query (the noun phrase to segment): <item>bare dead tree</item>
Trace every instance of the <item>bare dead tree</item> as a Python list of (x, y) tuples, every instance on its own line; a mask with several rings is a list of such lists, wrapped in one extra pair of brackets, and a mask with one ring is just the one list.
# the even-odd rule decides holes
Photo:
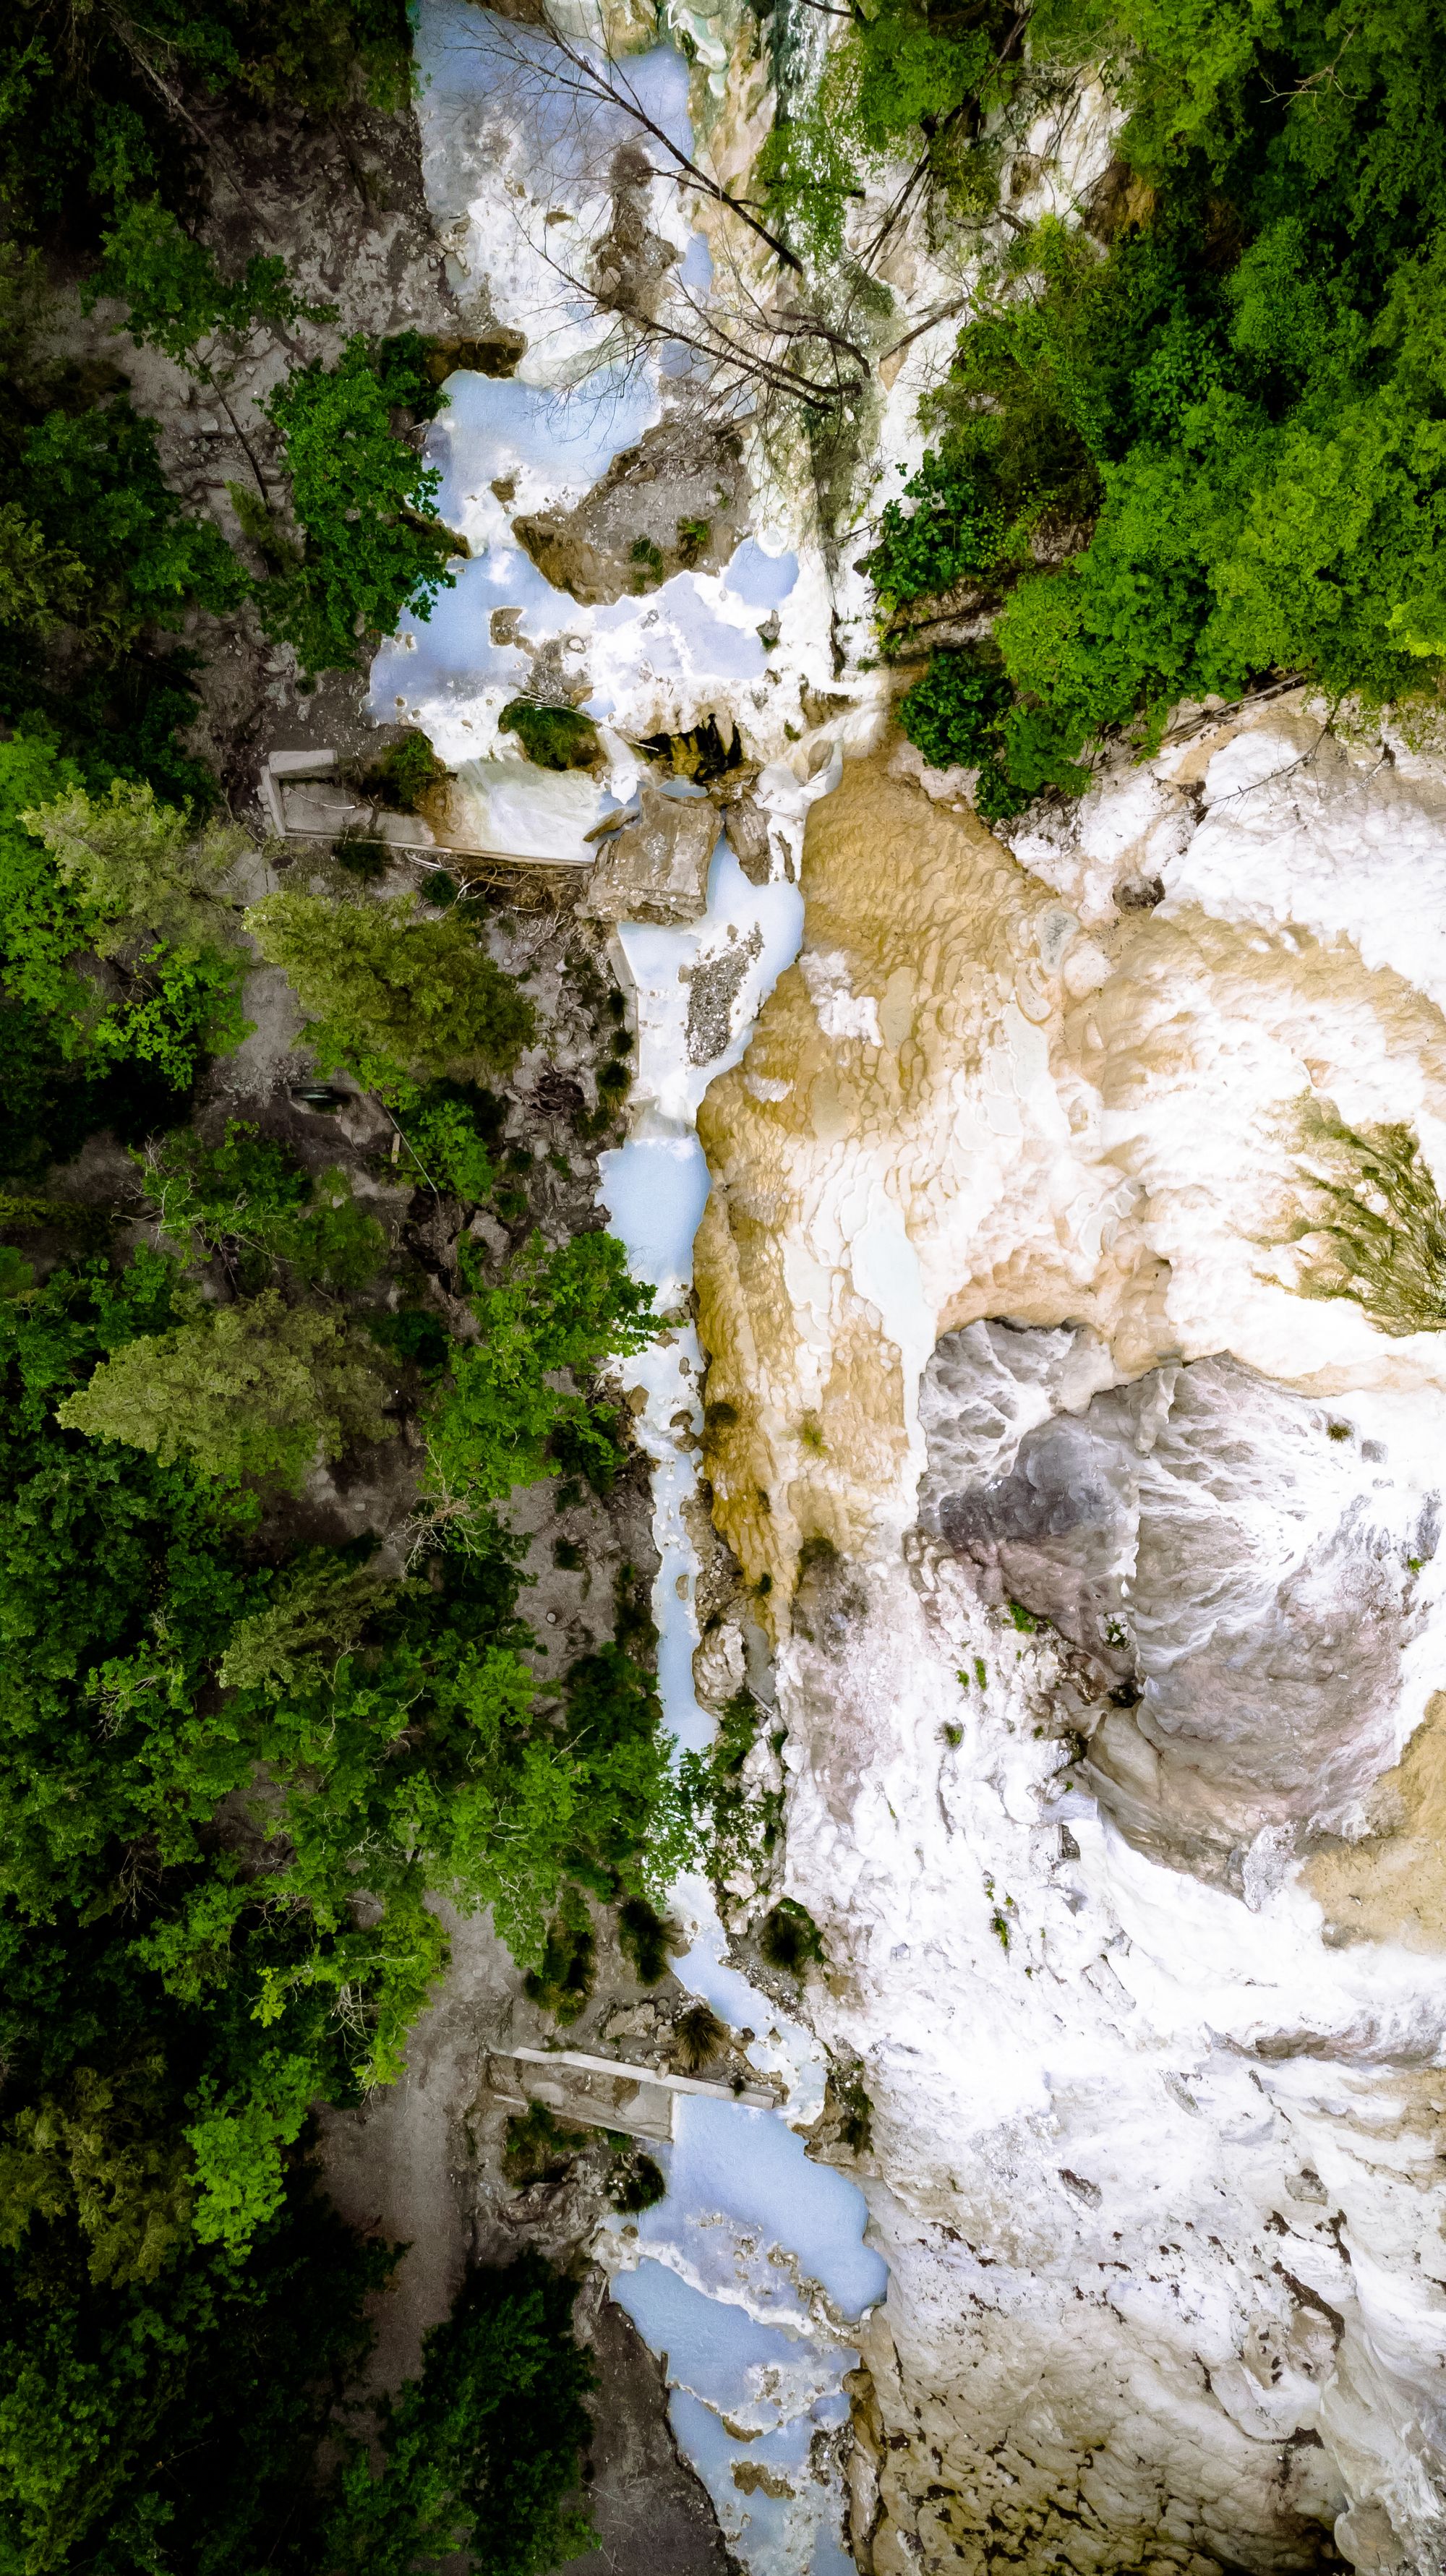
[(673, 139), (650, 111), (620, 61), (602, 48), (587, 48), (567, 36), (543, 4), (537, 27), (546, 35), (562, 69), (549, 60), (544, 68), (509, 32), (509, 22), (500, 19), (488, 32), (488, 46), (510, 58), (525, 73), (543, 73), (550, 86), (593, 108), (611, 110), (644, 135), (663, 157), (664, 167), (652, 175), (670, 177), (682, 189), (702, 193), (737, 217), (792, 272), (803, 275), (802, 263), (783, 240), (755, 212), (751, 204), (722, 185)]
[(731, 269), (723, 296), (703, 297), (676, 275), (657, 301), (646, 301), (615, 291), (606, 300), (557, 254), (546, 237), (533, 245), (571, 298), (587, 299), (614, 315), (614, 331), (579, 361), (579, 378), (639, 362), (646, 352), (670, 348), (689, 354), (692, 395), (709, 411), (735, 417), (781, 399), (820, 411), (833, 408), (862, 391), (869, 365), (863, 351), (847, 333), (797, 306), (771, 304), (744, 270)]

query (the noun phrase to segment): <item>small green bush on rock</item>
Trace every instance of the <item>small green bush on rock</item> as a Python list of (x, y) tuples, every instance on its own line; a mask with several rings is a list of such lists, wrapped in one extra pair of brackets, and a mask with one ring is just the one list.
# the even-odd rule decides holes
[(556, 772), (596, 767), (603, 754), (594, 720), (569, 708), (539, 704), (518, 698), (504, 707), (499, 721), (502, 729), (516, 734), (528, 759), (542, 768)]
[(795, 1900), (786, 1897), (779, 1900), (762, 1921), (758, 1937), (760, 1952), (768, 1965), (801, 1979), (810, 1964), (823, 1963), (826, 1954), (818, 1928), (809, 1912)]

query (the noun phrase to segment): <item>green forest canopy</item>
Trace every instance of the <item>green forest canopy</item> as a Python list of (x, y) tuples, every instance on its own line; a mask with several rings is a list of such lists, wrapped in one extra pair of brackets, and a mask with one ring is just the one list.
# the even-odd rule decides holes
[(220, 126), (234, 137), (270, 115), (332, 120), (361, 98), (394, 109), (410, 95), (409, 33), (401, 0), (310, 0), (300, 12), (267, 0), (161, 0), (144, 14), (17, 0), (0, 34), (0, 721), (44, 721), (94, 789), (121, 774), (203, 807), (216, 785), (179, 737), (196, 713), (194, 661), (178, 640), (197, 618), (232, 619), (252, 605), (264, 633), (294, 647), (304, 673), (353, 666), (405, 609), (425, 619), (457, 546), (436, 521), (437, 476), (419, 456), (414, 430), (439, 403), (417, 335), (380, 342), (355, 334), (334, 362), (294, 361), (271, 399), (272, 480), (256, 466), (258, 424), (238, 420), (250, 462), (231, 493), (250, 554), (243, 560), (209, 518), (189, 512), (162, 477), (156, 426), (133, 406), (119, 337), (115, 359), (80, 362), (61, 354), (51, 260), (80, 278), (82, 304), (118, 300), (134, 340), (153, 344), (224, 400), (242, 353), (269, 332), (295, 351), (298, 334), (335, 318), (300, 301), (279, 257), (259, 250), (226, 275), (200, 236)]
[[(313, 2488), (309, 2459), (370, 2340), (363, 2305), (391, 2258), (349, 2236), (314, 2197), (305, 2156), (315, 2103), (349, 2104), (396, 2075), (408, 2030), (446, 1962), (446, 1937), (428, 1895), (492, 1913), (523, 1966), (542, 1964), (558, 1906), (656, 1899), (686, 1846), (655, 1689), (635, 1629), (540, 1685), (521, 1604), (521, 1550), (494, 1513), (512, 1486), (565, 1472), (604, 1485), (623, 1455), (591, 1380), (607, 1357), (643, 1348), (656, 1322), (611, 1238), (527, 1244), (498, 1277), (462, 1261), (480, 1337), (460, 1345), (426, 1306), (388, 1299), (399, 1250), (339, 1170), (311, 1177), (287, 1146), (237, 1119), (204, 1137), (185, 1123), (191, 1081), (239, 1029), (237, 913), (223, 892), (237, 836), (194, 826), (134, 781), (94, 798), (51, 742), (29, 734), (0, 743), (0, 1035), (9, 1069), (0, 1139), (0, 1538), (0, 2567), (37, 2569), (427, 2566), (467, 2535), (478, 2567), (533, 2576), (583, 2538), (569, 2507), (587, 2373), (569, 2335), (570, 2289), (533, 2266), (472, 2286), (384, 2429), (381, 2483), (354, 2444)], [(432, 1452), (411, 1571), (382, 1573), (363, 1545), (297, 1547), (284, 1502), (317, 1460), (392, 1438), (406, 1413)], [(405, 980), (423, 1026), (463, 1053), (477, 1042), (477, 993), (512, 1050), (533, 1016), (466, 916)], [(129, 1140), (158, 1241), (128, 1250), (120, 1208), (47, 1195), (51, 1167), (101, 1124)], [(453, 1161), (490, 1190), (478, 1091), (401, 1082), (418, 1134), (445, 1112)], [(354, 1060), (374, 1038), (374, 1018), (343, 982), (329, 1007), (336, 1046)], [(85, 955), (106, 954), (113, 985), (101, 995)], [(354, 905), (333, 906), (345, 959)]]
[(1101, 62), (1125, 110), (1116, 177), (1076, 226), (1050, 220), (1021, 235), (975, 299), (950, 375), (927, 407), (932, 446), (922, 471), (883, 510), (871, 563), (888, 640), (905, 651), (912, 604), (961, 588), (1000, 605), (989, 645), (938, 654), (901, 709), (904, 726), (931, 760), (979, 766), (981, 811), (1005, 818), (1046, 786), (1078, 789), (1086, 746), (1104, 730), (1123, 727), (1148, 744), (1179, 698), (1236, 697), (1278, 674), (1307, 676), (1331, 698), (1435, 705), (1446, 660), (1446, 18), (1437, 0), (1328, 7), (1315, 0), (1231, 0), (1204, 13), (1189, 0), (1041, 0), (1028, 19), (1027, 58), (980, 53), (996, 27), (988, 12), (889, 3), (844, 38), (833, 140), (858, 157), (918, 145), (932, 162), (941, 222), (991, 205), (999, 106), (1013, 86)]
[[(616, 1245), (594, 1235), (459, 1278), (482, 1339), (458, 1345), (396, 1240), (338, 1170), (317, 1174), (245, 1119), (190, 1124), (211, 1061), (242, 1039), (246, 949), (232, 875), (246, 837), (216, 815), (218, 784), (184, 739), (197, 710), (195, 644), (246, 621), (295, 648), (303, 674), (357, 664), (405, 609), (425, 617), (454, 553), (415, 434), (439, 400), (421, 341), (353, 336), (334, 358), (305, 348), (335, 317), (305, 304), (268, 250), (222, 270), (204, 240), (212, 136), (402, 105), (412, 82), (406, 16), (396, 0), (199, 0), (128, 15), (20, 0), (0, 33), (0, 2081), (0, 2568), (9, 2576), (414, 2574), (464, 2548), (482, 2576), (540, 2576), (588, 2541), (572, 2502), (590, 2370), (571, 2333), (572, 2285), (532, 2258), (473, 2278), (381, 2423), (350, 2404), (395, 2250), (346, 2229), (315, 2190), (312, 2114), (388, 2081), (447, 1956), (431, 1893), (493, 1913), (524, 1965), (543, 1960), (557, 1908), (659, 1894), (683, 1834), (645, 1645), (636, 1628), (539, 1684), (520, 1557), (494, 1507), (514, 1481), (607, 1482), (624, 1456), (594, 1372), (656, 1329)], [(286, 925), (333, 1060), (385, 1085), (424, 1185), (455, 1233), (491, 1193), (504, 1102), (470, 1077), (506, 1073), (535, 1031), (531, 1004), (490, 959), (478, 914), (399, 927), (361, 895)], [(269, 468), (233, 491), (245, 551), (177, 497), (120, 364), (63, 353), (64, 300), (76, 282), (225, 403), (242, 357), (270, 332), (302, 346), (249, 438)], [(408, 1567), (295, 1538), (289, 1496), (322, 1457), (357, 1462), (408, 1422), (436, 1459)], [(131, 1196), (53, 1182), (101, 1130), (132, 1153)], [(155, 1236), (133, 1248), (138, 1193)]]

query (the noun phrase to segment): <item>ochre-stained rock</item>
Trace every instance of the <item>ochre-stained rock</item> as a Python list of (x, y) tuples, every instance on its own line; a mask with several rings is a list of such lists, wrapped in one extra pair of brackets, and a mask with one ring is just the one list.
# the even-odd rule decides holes
[[(1321, 2570), (1340, 2563), (1423, 2576), (1446, 2546), (1434, 2364), (1443, 2322), (1439, 1983), (1411, 1962), (1446, 1939), (1446, 1728), (1431, 1654), (1446, 1333), (1377, 1331), (1358, 1303), (1302, 1296), (1303, 1142), (1332, 1108), (1352, 1128), (1404, 1122), (1438, 1176), (1446, 1165), (1446, 972), (1430, 909), (1411, 938), (1372, 884), (1408, 848), (1423, 886), (1446, 866), (1435, 784), (1331, 756), (1320, 786), (1301, 776), (1298, 743), (1269, 712), (1192, 742), (1190, 794), (1122, 763), (1026, 869), (968, 812), (865, 760), (808, 817), (803, 945), (699, 1119), (714, 1184), (694, 1253), (714, 1515), (773, 1634), (787, 1782), (785, 1887), (818, 1921), (828, 1964), (808, 1981), (808, 2017), (865, 2088), (872, 2141), (854, 2162), (891, 2275), (887, 2302), (863, 2330), (852, 2485), (855, 2553), (870, 2576)], [(1056, 1475), (956, 1369), (954, 1428), (918, 1392), (942, 1338), (984, 1321), (1018, 1359), (1025, 1427), (1061, 1416), (1081, 1464)], [(1046, 1404), (1020, 1327), (1042, 1328), (1089, 1359)], [(923, 1468), (965, 1517), (918, 1523)], [(1059, 1601), (1028, 1603), (1031, 1533)], [(982, 1483), (937, 1465), (945, 1431)]]
[(750, 1575), (787, 1590), (799, 1544), (815, 1531), (854, 1546), (868, 1525), (907, 1525), (922, 1454), (914, 1400), (918, 1376), (939, 1335), (984, 1317), (1094, 1327), (1124, 1379), (1171, 1358), (1230, 1348), (1251, 1366), (1320, 1395), (1346, 1383), (1446, 1387), (1446, 1348), (1430, 1333), (1392, 1344), (1351, 1305), (1308, 1305), (1292, 1290), (1288, 1238), (1300, 1231), (1297, 1151), (1305, 1102), (1351, 1095), (1378, 1118), (1404, 1109), (1446, 1124), (1446, 1016), (1390, 966), (1367, 967), (1349, 939), (1264, 931), (1187, 906), (1129, 911), (1085, 943), (1078, 920), (968, 812), (939, 806), (874, 762), (858, 762), (809, 815), (803, 867), (805, 946), (766, 1004), (743, 1064), (711, 1086), (698, 1123), (715, 1182), (695, 1253), (701, 1330), (711, 1356), (709, 1460), (721, 1527)]

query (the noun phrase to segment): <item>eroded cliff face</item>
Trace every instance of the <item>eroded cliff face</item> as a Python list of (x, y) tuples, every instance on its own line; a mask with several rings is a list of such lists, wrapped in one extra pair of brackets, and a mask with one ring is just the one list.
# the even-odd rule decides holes
[(1181, 726), (1153, 764), (1109, 770), (1078, 810), (1004, 848), (912, 753), (852, 762), (807, 824), (804, 947), (699, 1120), (715, 1183), (696, 1248), (714, 1512), (774, 1633), (788, 1785), (786, 1886), (822, 1927), (830, 1965), (810, 1987), (820, 2035), (864, 2071), (873, 2142), (857, 2161), (890, 2274), (857, 2403), (852, 2543), (866, 2570), (1026, 2568), (1436, 2568), (1446, 2545), (1440, 2372), (1446, 2353), (1443, 2150), (1442, 1614), (1437, 1556), (1446, 1348), (1405, 1294), (1389, 1312), (1321, 1295), (1312, 1138), (1403, 1124), (1441, 1172), (1446, 978), (1432, 897), (1446, 863), (1446, 767), (1398, 742), (1344, 743), (1295, 699)]

